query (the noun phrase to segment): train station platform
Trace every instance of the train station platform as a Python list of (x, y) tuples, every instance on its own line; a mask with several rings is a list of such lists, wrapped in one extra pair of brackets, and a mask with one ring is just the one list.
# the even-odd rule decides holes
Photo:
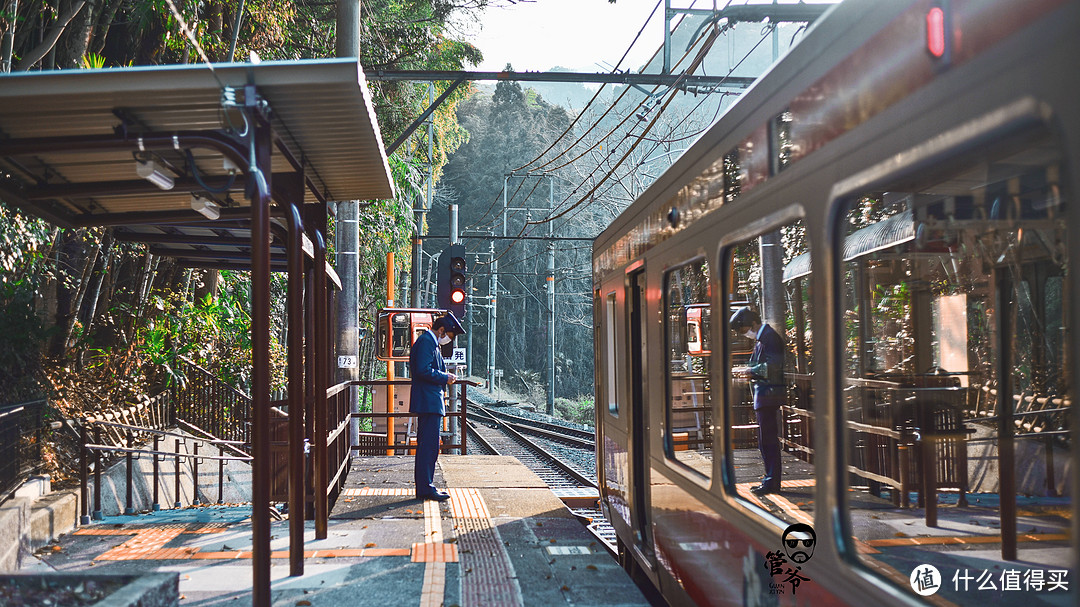
[[(306, 525), (304, 575), (289, 577), (288, 521), (272, 523), (271, 595), (275, 606), (313, 605), (472, 606), (530, 605), (643, 606), (649, 603), (611, 556), (537, 476), (513, 458), (497, 456), (442, 456), (436, 470), (436, 485), (451, 493), (449, 502), (419, 501), (413, 495), (412, 456), (354, 458), (345, 488), (330, 515), (327, 539), (315, 541), (313, 523)], [(251, 605), (251, 506), (227, 505), (162, 511), (132, 516), (114, 516), (76, 530), (39, 554), (31, 570), (104, 573), (178, 572), (182, 605)]]

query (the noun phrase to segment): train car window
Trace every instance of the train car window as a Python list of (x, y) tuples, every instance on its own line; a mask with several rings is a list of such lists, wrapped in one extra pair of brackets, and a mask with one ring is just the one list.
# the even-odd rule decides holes
[(1065, 462), (1072, 461), (1069, 418), (1073, 394), (1068, 370), (1069, 348), (1067, 314), (1069, 286), (1066, 219), (1071, 202), (1060, 184), (1060, 155), (1050, 139), (1033, 136), (1023, 147), (982, 144), (980, 158), (965, 157), (916, 176), (907, 175), (849, 198), (839, 226), (843, 306), (841, 316), (844, 430), (847, 482), (842, 491), (852, 541), (847, 550), (906, 589), (920, 563), (939, 568), (943, 599), (962, 605), (986, 600), (977, 589), (1018, 590), (1046, 589), (1049, 579), (1068, 577), (1071, 491)]
[(723, 417), (729, 438), (725, 443), (725, 464), (734, 482), (726, 488), (741, 499), (763, 508), (785, 523), (813, 523), (814, 471), (813, 334), (808, 307), (813, 275), (805, 227), (801, 219), (725, 249), (722, 259), (726, 269), (724, 300), (730, 305), (725, 317), (726, 377), (730, 378)]
[(667, 392), (665, 448), (668, 457), (705, 478), (710, 478), (712, 474), (713, 433), (710, 382), (711, 345), (708, 338), (710, 319), (709, 266), (706, 260), (700, 259), (666, 272), (664, 276), (664, 325), (667, 350)]
[(604, 391), (609, 413), (614, 416), (618, 416), (617, 390), (616, 325), (616, 292), (606, 294), (604, 310), (604, 326), (603, 330), (604, 342), (605, 387)]

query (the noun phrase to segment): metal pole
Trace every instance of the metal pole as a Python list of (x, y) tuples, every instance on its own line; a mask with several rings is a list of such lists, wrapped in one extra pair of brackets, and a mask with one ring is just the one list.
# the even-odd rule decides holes
[(327, 404), (328, 362), (331, 356), (329, 329), (330, 324), (325, 313), (329, 304), (329, 286), (325, 270), (326, 246), (322, 231), (326, 226), (321, 226), (313, 233), (316, 250), (316, 270), (314, 274), (315, 369), (314, 390), (315, 396), (314, 419), (314, 449), (315, 539), (326, 539), (328, 535), (328, 456), (327, 441), (329, 412)]
[[(223, 490), (224, 468), (225, 460), (220, 458), (219, 462), (218, 497), (217, 504), (223, 504)], [(224, 451), (223, 447), (219, 445), (219, 456), (224, 457)]]
[[(94, 520), (103, 520), (101, 504), (101, 449), (95, 449), (95, 462), (94, 477), (95, 481), (94, 500), (94, 510), (92, 516)], [(101, 428), (95, 426), (95, 444), (101, 445)]]
[(494, 244), (492, 241), (490, 248), (492, 259), (491, 267), (492, 273), (489, 279), (488, 336), (487, 360), (488, 366), (488, 389), (489, 393), (493, 393), (495, 384), (495, 347), (497, 312), (496, 306), (497, 300), (497, 261), (494, 257)]
[(304, 329), (303, 305), (304, 294), (303, 251), (302, 246), (303, 226), (298, 205), (290, 202), (287, 214), (289, 229), (287, 249), (288, 269), (287, 307), (288, 341), (287, 346), (288, 430), (288, 471), (289, 487), (288, 494), (290, 539), (289, 548), (290, 576), (303, 576), (304, 524), (305, 506), (304, 421)]
[(86, 525), (90, 524), (89, 508), (88, 473), (88, 461), (89, 451), (86, 446), (87, 442), (86, 420), (84, 418), (80, 420), (80, 489), (80, 525)]
[[(253, 159), (266, 182), (266, 191), (256, 188), (251, 205), (251, 270), (252, 394), (252, 413), (253, 423), (251, 435), (253, 461), (252, 466), (253, 485), (252, 494), (252, 544), (253, 607), (269, 607), (271, 603), (270, 582), (270, 465), (271, 459), (270, 440), (270, 316), (271, 310), (270, 277), (270, 163), (271, 135), (268, 125), (260, 125), (255, 134), (256, 140), (251, 142)], [(252, 116), (252, 123), (258, 119)]]
[(153, 449), (155, 452), (153, 455), (153, 494), (152, 511), (160, 511), (159, 492), (159, 457), (156, 452), (159, 452), (160, 442), (160, 435), (154, 435), (153, 442)]
[(175, 438), (174, 443), (175, 458), (174, 465), (174, 503), (173, 507), (176, 509), (181, 508), (181, 504), (180, 493), (181, 489), (180, 474), (181, 460), (180, 455), (180, 438)]
[(458, 205), (452, 203), (449, 207), (449, 231), (450, 245), (455, 245), (459, 244), (458, 215)]
[(770, 325), (782, 335), (785, 331), (785, 292), (783, 284), (783, 258), (780, 232), (777, 230), (763, 235), (759, 238), (759, 247), (762, 270), (761, 277), (763, 299), (761, 313), (765, 323)]
[(199, 443), (193, 443), (193, 453), (194, 457), (192, 458), (193, 480), (193, 494), (192, 505), (200, 505), (201, 503), (199, 496), (199, 460), (198, 456), (199, 448)]
[[(394, 280), (394, 252), (387, 252), (387, 308), (394, 308), (394, 293), (395, 289)], [(386, 422), (387, 447), (386, 455), (393, 456), (396, 452), (393, 447), (394, 441), (395, 418), (387, 415)], [(387, 385), (386, 400), (386, 413), (394, 413), (394, 403), (395, 387), (391, 382)], [(392, 360), (386, 363), (387, 371), (387, 380), (392, 382), (395, 378), (395, 364)]]
[(670, 0), (665, 0), (664, 31), (664, 42), (663, 65), (662, 74), (670, 74), (671, 65), (671, 40), (670, 29), (672, 13)]
[(548, 297), (548, 381), (547, 414), (554, 415), (555, 409), (554, 405), (555, 391), (555, 292), (554, 283), (555, 261), (555, 247), (554, 242), (548, 242), (548, 272), (546, 277)]
[[(458, 205), (454, 204), (448, 205), (449, 217), (449, 238), (451, 246), (459, 244), (458, 223)], [(454, 413), (458, 411), (461, 404), (456, 397), (459, 391), (457, 384), (448, 386), (448, 400), (450, 407), (449, 413)], [(451, 415), (449, 419), (449, 432), (453, 435), (457, 435), (459, 424), (459, 420), (457, 416)], [(454, 366), (454, 373), (460, 373), (460, 367)], [(455, 449), (451, 451), (454, 454), (460, 454), (460, 450)]]
[[(133, 515), (135, 512), (133, 506), (133, 485), (132, 478), (133, 452), (128, 451), (126, 455), (126, 477), (125, 500), (125, 506), (124, 515)], [(130, 449), (134, 447), (134, 440), (132, 432), (129, 430), (126, 434), (126, 446)]]

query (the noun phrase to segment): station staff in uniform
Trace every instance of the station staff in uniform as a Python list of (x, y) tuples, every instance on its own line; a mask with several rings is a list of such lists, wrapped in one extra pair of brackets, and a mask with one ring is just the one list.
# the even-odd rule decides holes
[(446, 413), (443, 394), (444, 386), (455, 383), (458, 377), (446, 371), (440, 347), (452, 341), (456, 335), (465, 335), (465, 331), (453, 314), (448, 312), (445, 316), (436, 319), (430, 328), (419, 335), (411, 347), (409, 365), (411, 379), (410, 402), (410, 412), (417, 414), (417, 447), (415, 452), (414, 475), (417, 499), (444, 501), (450, 499), (448, 494), (437, 490), (433, 483), (435, 467), (439, 451), (442, 420)]
[(747, 366), (732, 368), (732, 375), (749, 379), (752, 387), (753, 403), (758, 429), (758, 443), (764, 466), (764, 475), (760, 485), (750, 490), (756, 495), (779, 493), (781, 488), (781, 453), (779, 437), (778, 413), (786, 398), (786, 389), (783, 376), (784, 358), (783, 340), (769, 324), (763, 324), (759, 315), (748, 307), (742, 307), (733, 313), (729, 321), (732, 332), (755, 340), (755, 345)]

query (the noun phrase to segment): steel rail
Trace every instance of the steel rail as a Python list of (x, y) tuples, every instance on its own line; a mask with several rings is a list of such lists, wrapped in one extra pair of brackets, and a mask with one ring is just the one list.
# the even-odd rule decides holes
[(496, 424), (500, 430), (519, 442), (525, 447), (534, 451), (543, 458), (548, 460), (562, 472), (583, 486), (597, 488), (596, 481), (587, 477), (575, 468), (550, 452), (545, 448), (500, 420), (491, 416), (487, 417)]

